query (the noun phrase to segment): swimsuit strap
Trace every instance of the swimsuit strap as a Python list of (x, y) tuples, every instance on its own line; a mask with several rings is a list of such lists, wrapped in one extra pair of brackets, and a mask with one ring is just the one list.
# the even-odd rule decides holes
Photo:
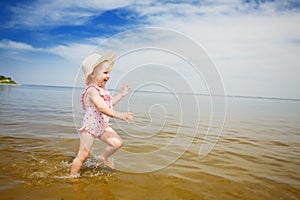
[(96, 89), (99, 93), (100, 96), (104, 98), (105, 96), (105, 95), (102, 90), (106, 91), (105, 90), (93, 85), (86, 87), (85, 91), (83, 92), (81, 96), (81, 101), (82, 107), (85, 111), (86, 109), (85, 101), (85, 97), (87, 93), (88, 89), (90, 89), (92, 87)]

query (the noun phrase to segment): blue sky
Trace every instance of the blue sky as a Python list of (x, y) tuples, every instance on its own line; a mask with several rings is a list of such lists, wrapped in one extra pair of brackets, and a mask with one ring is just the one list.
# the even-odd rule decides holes
[[(293, 98), (300, 98), (300, 80), (298, 76), (300, 72), (300, 1), (291, 0), (283, 1), (278, 0), (270, 1), (235, 0), (225, 1), (218, 0), (190, 1), (158, 1), (153, 0), (139, 1), (126, 0), (122, 1), (94, 1), (90, 0), (84, 1), (55, 0), (51, 1), (34, 0), (21, 1), (1, 1), (0, 22), (0, 74), (12, 77), (21, 84), (66, 85), (72, 86), (83, 58), (96, 48), (99, 44), (109, 38), (126, 31), (144, 27), (159, 27), (174, 30), (186, 35), (204, 48), (209, 56), (213, 61), (223, 80), (226, 94), (233, 95), (259, 96)], [(143, 41), (137, 40), (135, 35), (135, 39), (119, 40), (119, 44), (112, 47), (117, 53), (120, 46)], [(116, 72), (117, 75), (119, 68), (115, 68)]]

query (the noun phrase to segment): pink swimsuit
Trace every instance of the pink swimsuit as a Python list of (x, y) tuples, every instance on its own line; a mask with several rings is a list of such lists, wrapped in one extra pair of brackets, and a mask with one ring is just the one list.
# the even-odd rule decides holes
[(110, 108), (112, 108), (112, 98), (108, 90), (105, 89), (105, 90), (97, 86), (88, 86), (83, 93), (81, 97), (82, 108), (87, 111), (86, 112), (83, 121), (83, 126), (78, 130), (81, 132), (87, 132), (93, 135), (94, 137), (99, 138), (103, 133), (106, 128), (112, 125), (108, 122), (110, 118), (106, 115), (100, 112), (94, 103), (92, 103), (88, 105), (85, 104), (85, 97), (89, 88), (93, 87), (94, 88), (99, 92), (99, 94), (104, 100), (109, 107)]

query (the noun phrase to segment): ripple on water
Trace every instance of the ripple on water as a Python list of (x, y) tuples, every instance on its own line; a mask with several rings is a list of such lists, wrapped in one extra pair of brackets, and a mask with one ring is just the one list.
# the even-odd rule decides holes
[[(68, 180), (71, 166), (74, 156), (69, 156), (67, 151), (62, 151), (54, 146), (55, 141), (44, 139), (30, 139), (24, 138), (2, 137), (1, 140), (0, 157), (3, 162), (0, 169), (0, 174), (5, 174), (9, 179), (14, 179), (19, 183), (20, 181), (28, 185), (46, 185), (64, 179)], [(83, 166), (81, 172), (82, 172), (81, 181), (92, 178), (104, 183), (107, 183), (115, 179), (114, 172), (105, 167), (94, 158), (89, 158), (87, 162)], [(33, 148), (34, 145), (37, 148)]]

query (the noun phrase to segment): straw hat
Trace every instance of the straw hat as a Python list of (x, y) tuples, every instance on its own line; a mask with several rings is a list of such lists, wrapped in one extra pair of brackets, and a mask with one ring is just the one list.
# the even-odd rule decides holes
[(83, 61), (81, 66), (84, 74), (83, 80), (84, 79), (85, 83), (86, 82), (89, 75), (93, 72), (94, 68), (100, 64), (102, 62), (106, 60), (107, 60), (109, 64), (112, 67), (114, 65), (115, 59), (115, 52), (111, 51), (107, 51), (103, 56), (97, 53), (94, 53), (86, 57)]

